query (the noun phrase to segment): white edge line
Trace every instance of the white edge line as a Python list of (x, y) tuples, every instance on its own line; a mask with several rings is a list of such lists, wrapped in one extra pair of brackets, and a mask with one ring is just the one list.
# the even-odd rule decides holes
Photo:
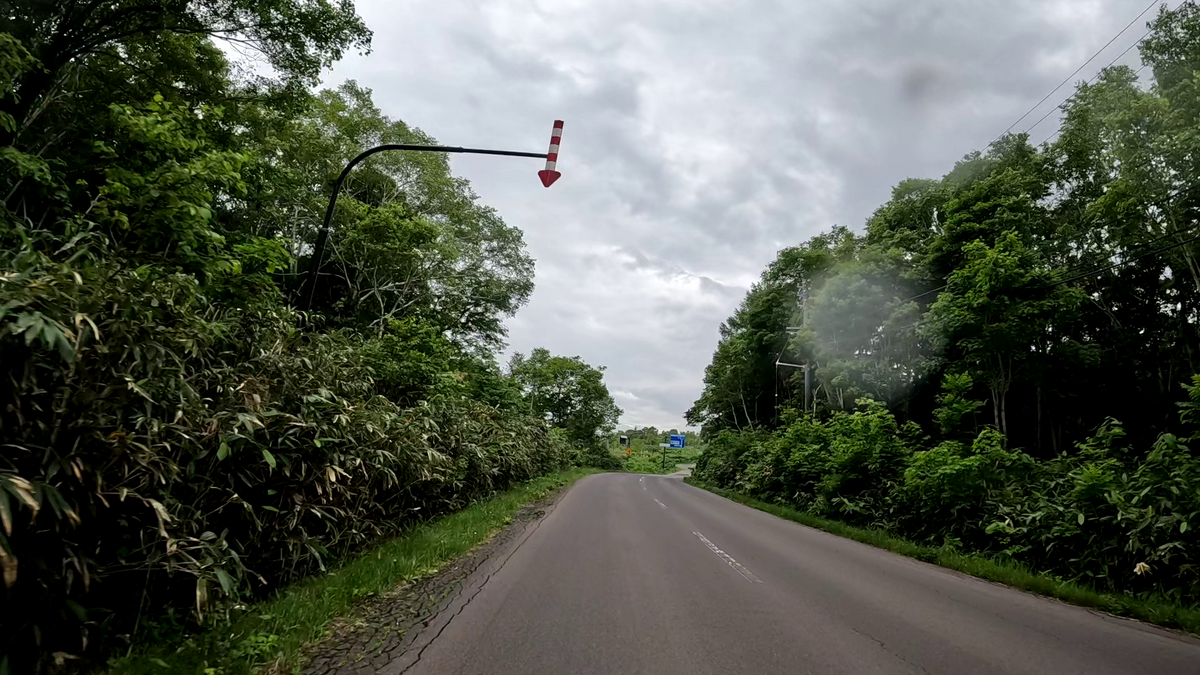
[(693, 534), (697, 536), (709, 549), (721, 558), (734, 569), (745, 578), (752, 583), (761, 583), (763, 582), (741, 564), (737, 562), (734, 558), (720, 549), (702, 534), (693, 530)]

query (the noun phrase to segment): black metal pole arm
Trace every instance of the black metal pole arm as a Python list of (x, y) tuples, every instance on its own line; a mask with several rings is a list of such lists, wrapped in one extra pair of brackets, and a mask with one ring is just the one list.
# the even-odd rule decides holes
[(477, 154), (523, 157), (546, 159), (547, 153), (536, 153), (456, 147), (400, 144), (386, 144), (369, 149), (361, 153), (349, 162), (337, 178), (328, 204), (323, 223), (316, 240), (305, 287), (302, 291), (300, 310), (306, 311), (310, 309), (317, 282), (317, 276), (330, 233), (329, 229), (335, 210), (340, 190), (347, 176), (354, 167), (369, 157), (380, 152), (397, 150), (412, 151)]

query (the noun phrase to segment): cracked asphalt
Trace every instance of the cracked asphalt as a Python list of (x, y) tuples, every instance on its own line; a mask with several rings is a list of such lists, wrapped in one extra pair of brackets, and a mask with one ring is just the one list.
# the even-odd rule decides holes
[(1188, 636), (1023, 593), (788, 522), (684, 484), (678, 477), (601, 474), (582, 479), (538, 520), (533, 510), (484, 548), (431, 579), (374, 602), (357, 621), (347, 623), (318, 651), (306, 672), (321, 675), (376, 672), (380, 675), (574, 673), (809, 673), (1052, 674), (1200, 673), (1200, 641)]

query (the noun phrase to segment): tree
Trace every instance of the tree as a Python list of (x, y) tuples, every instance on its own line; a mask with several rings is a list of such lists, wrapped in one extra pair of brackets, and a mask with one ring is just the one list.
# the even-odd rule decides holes
[[(314, 84), (321, 71), (351, 48), (366, 49), (371, 35), (348, 0), (137, 0), (97, 1), (38, 0), (0, 8), (0, 32), (9, 34), (23, 45), (38, 65), (23, 72), (14, 82), (13, 95), (0, 109), (15, 120), (15, 128), (6, 131), (5, 144), (22, 137), (58, 99), (68, 98), (81, 81), (80, 71), (110, 68), (122, 62), (132, 51), (142, 51), (146, 43), (162, 38), (169, 43), (177, 37), (194, 40), (223, 39), (252, 49), (263, 55), (284, 83)], [(183, 73), (164, 73), (160, 83), (168, 86), (181, 80)]]
[[(696, 470), (699, 479), (775, 502), (888, 530), (938, 546), (1012, 558), (1038, 571), (1106, 590), (1175, 598), (1184, 606), (1197, 602), (1197, 503), (1200, 463), (1181, 439), (1195, 436), (1200, 386), (1200, 164), (1200, 3), (1188, 0), (1173, 10), (1163, 7), (1140, 46), (1155, 79), (1148, 88), (1129, 67), (1108, 68), (1063, 103), (1064, 119), (1057, 139), (1034, 148), (1025, 134), (1006, 135), (985, 150), (969, 153), (940, 179), (906, 179), (868, 221), (864, 239), (801, 292), (788, 351), (816, 368), (816, 379), (830, 404), (801, 409), (791, 389), (779, 389), (784, 414), (775, 429), (738, 427), (714, 411), (757, 389), (750, 365), (768, 362), (778, 348), (770, 340), (768, 271), (723, 328), (695, 413), (710, 443)], [(1189, 400), (1177, 405), (1183, 383)]]
[[(65, 661), (85, 670), (103, 668), (116, 643), (142, 639), (147, 625), (214, 628), (236, 602), (255, 600), (429, 517), (578, 460), (578, 453), (524, 401), (520, 385), (495, 362), (504, 323), (532, 292), (533, 265), (518, 230), (509, 226), (450, 171), (444, 155), (380, 156), (355, 171), (339, 204), (318, 312), (302, 317), (288, 307), (337, 173), (352, 156), (379, 142), (433, 143), (418, 130), (381, 114), (366, 90), (351, 84), (324, 92), (309, 91), (322, 69), (348, 49), (365, 48), (369, 34), (347, 0), (35, 0), (0, 4), (0, 402), (0, 655), (0, 670), (39, 674)], [(562, 420), (582, 439), (587, 426), (610, 427), (618, 412), (600, 383), (603, 401)], [(268, 79), (231, 66), (217, 39), (258, 50), (273, 69)], [(213, 661), (195, 658), (222, 672), (241, 672), (251, 664)], [(201, 650), (217, 628), (183, 649)], [(581, 370), (582, 392), (594, 384)]]
[(919, 312), (917, 303), (904, 301), (899, 297), (908, 291), (896, 289), (894, 279), (876, 264), (864, 261), (840, 264), (806, 303), (802, 331), (794, 339), (811, 345), (812, 362), (816, 367), (816, 378), (829, 406), (838, 409), (851, 409), (858, 398), (864, 395), (891, 405), (900, 405), (927, 368), (917, 327)]
[[(930, 309), (930, 324), (936, 341), (950, 359), (964, 361), (988, 386), (992, 395), (994, 421), (1001, 434), (1008, 432), (1006, 399), (1014, 381), (1031, 360), (1050, 357), (1052, 349), (1067, 339), (1064, 328), (1070, 325), (1070, 318), (1082, 299), (1080, 291), (1067, 286), (1051, 284), (1051, 275), (1037, 265), (1025, 244), (1015, 232), (1007, 232), (992, 248), (978, 240), (964, 247), (965, 265), (951, 275), (947, 289)], [(1050, 345), (1040, 350), (1039, 342)]]
[(806, 343), (788, 339), (787, 328), (801, 322), (799, 306), (819, 285), (826, 272), (839, 260), (853, 256), (859, 241), (846, 228), (836, 227), (803, 244), (780, 251), (734, 313), (720, 328), (720, 339), (711, 363), (706, 369), (702, 394), (684, 416), (689, 424), (703, 426), (709, 436), (723, 429), (739, 429), (776, 423), (779, 391), (790, 387), (790, 378), (778, 374), (777, 360), (807, 360), (812, 357), (812, 347)]
[(545, 418), (552, 426), (563, 429), (574, 442), (586, 445), (593, 444), (601, 435), (612, 431), (622, 411), (615, 403), (603, 381), (604, 367), (592, 367), (578, 357), (552, 356), (546, 348), (534, 348), (527, 357), (519, 352), (513, 355), (508, 364), (508, 373), (521, 387), (527, 404), (534, 414)]
[[(445, 154), (392, 152), (376, 155), (354, 169), (343, 187), (333, 222), (329, 254), (313, 308), (338, 324), (379, 331), (386, 320), (415, 316), (446, 331), (453, 340), (481, 352), (500, 348), (505, 332), (503, 322), (526, 302), (533, 289), (533, 261), (525, 249), (522, 232), (504, 222), (495, 211), (481, 204), (467, 182), (452, 175)], [(258, 160), (251, 168), (274, 188), (263, 191), (267, 198), (239, 203), (230, 218), (255, 225), (254, 236), (269, 236), (286, 242), (294, 257), (293, 279), (300, 279), (316, 231), (322, 221), (332, 184), (345, 165), (363, 150), (383, 144), (436, 145), (436, 140), (403, 122), (386, 117), (371, 101), (371, 92), (350, 80), (336, 89), (321, 91), (303, 114), (280, 120), (270, 117), (258, 120), (245, 145)]]

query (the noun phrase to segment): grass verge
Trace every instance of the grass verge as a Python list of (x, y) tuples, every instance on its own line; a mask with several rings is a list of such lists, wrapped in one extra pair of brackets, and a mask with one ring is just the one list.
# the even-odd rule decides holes
[(230, 675), (250, 673), (272, 664), (274, 672), (292, 672), (298, 664), (302, 647), (322, 637), (332, 619), (347, 615), (362, 599), (432, 573), (451, 560), (465, 554), (506, 523), (521, 506), (600, 470), (577, 468), (531, 480), (464, 509), (417, 526), (323, 576), (308, 579), (281, 591), (276, 597), (252, 606), (229, 624), (186, 637), (163, 636), (156, 644), (110, 663), (110, 673), (124, 675), (160, 675), (182, 673), (201, 675)]
[(1141, 598), (1120, 594), (1103, 593), (1079, 584), (1036, 573), (1011, 560), (977, 554), (967, 554), (945, 547), (928, 546), (898, 537), (882, 530), (861, 528), (810, 514), (793, 508), (761, 501), (736, 492), (709, 485), (692, 477), (686, 477), (685, 482), (731, 500), (794, 522), (900, 554), (1025, 591), (1058, 599), (1069, 603), (1200, 635), (1200, 611), (1179, 605), (1163, 598)]

